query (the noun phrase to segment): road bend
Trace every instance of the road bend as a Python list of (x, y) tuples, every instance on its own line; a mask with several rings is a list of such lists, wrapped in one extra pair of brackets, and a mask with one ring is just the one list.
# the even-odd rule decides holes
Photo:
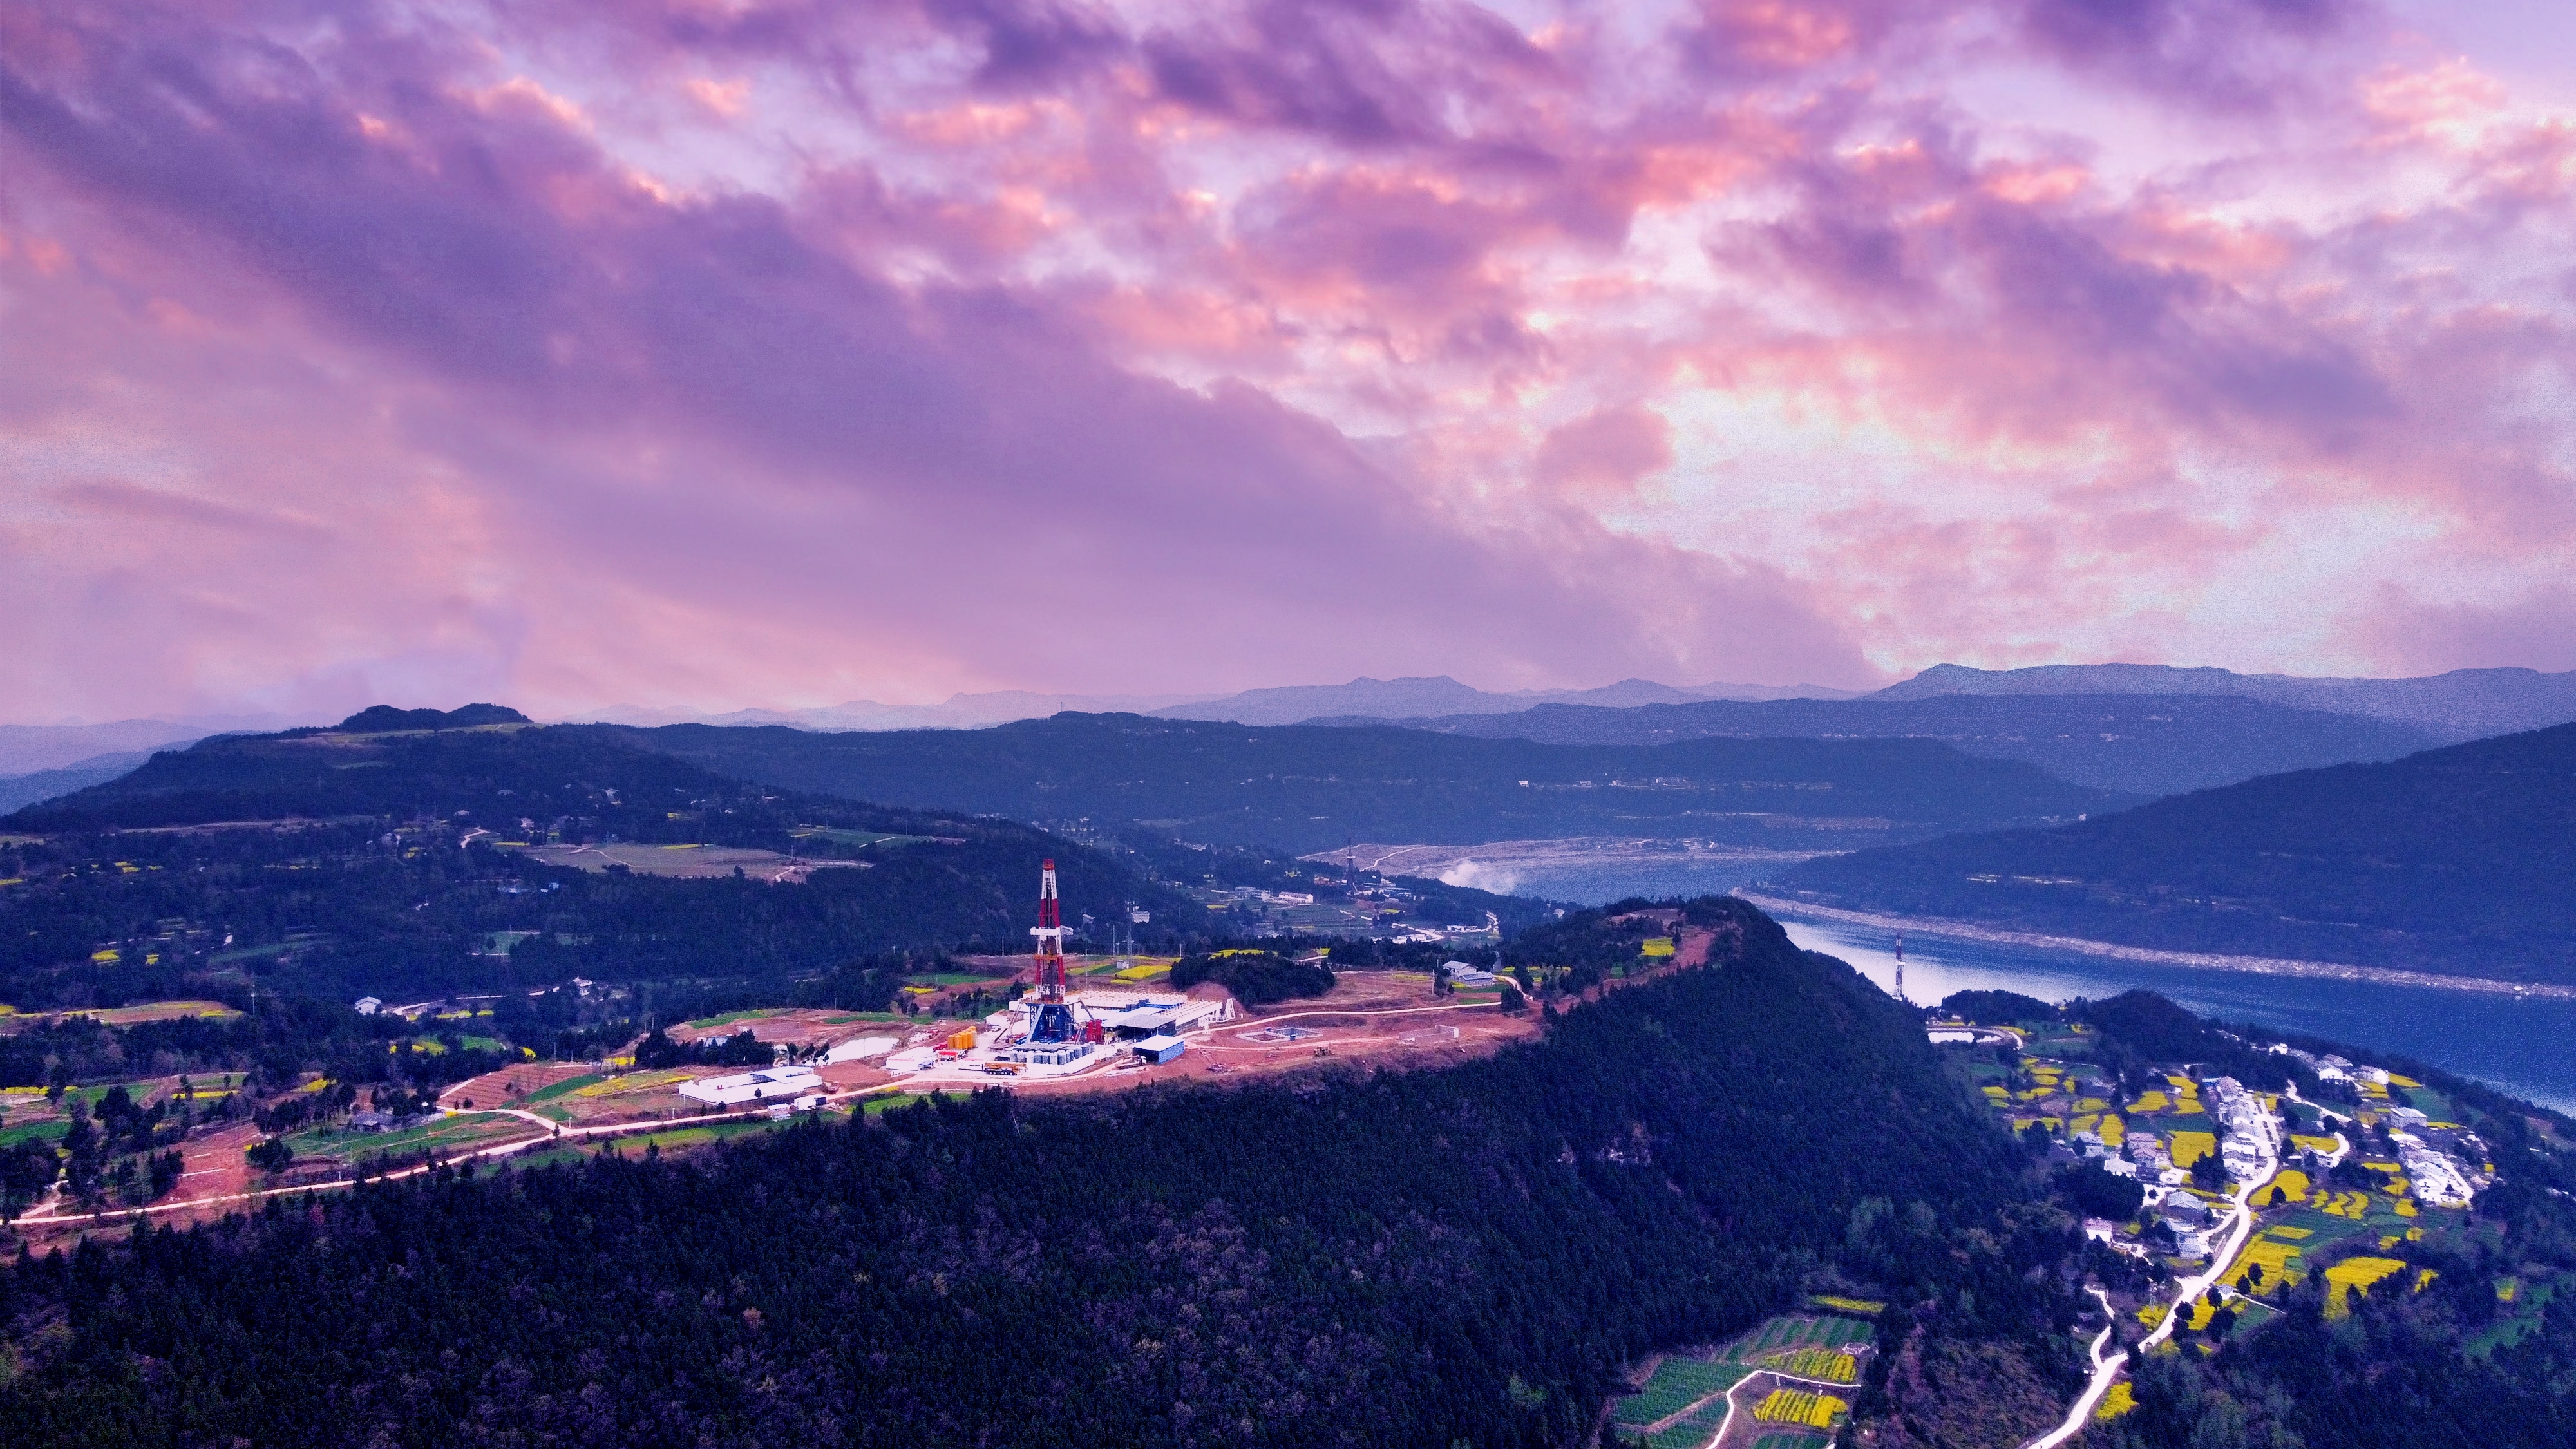
[[(2230, 1225), (2222, 1248), (2212, 1254), (2209, 1269), (2179, 1284), (2158, 1326), (2136, 1346), (2135, 1352), (2144, 1353), (2168, 1339), (2189, 1313), (2189, 1304), (2215, 1284), (2252, 1236), (2256, 1216), (2249, 1199), (2278, 1174), (2278, 1159), (2276, 1154), (2232, 1194)], [(2092, 1343), (2093, 1375), (2062, 1424), (2026, 1444), (2023, 1449), (2056, 1449), (2082, 1432), (2096, 1409), (2131, 1358), (2128, 1352), (2105, 1355), (2104, 1350), (2118, 1321), (2104, 1293), (2097, 1287), (2090, 1289), (2101, 1302), (2110, 1321)]]

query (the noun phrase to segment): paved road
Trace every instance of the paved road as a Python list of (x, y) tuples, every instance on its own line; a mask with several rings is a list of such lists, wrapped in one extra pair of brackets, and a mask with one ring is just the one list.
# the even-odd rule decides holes
[[(2162, 1321), (2135, 1349), (2142, 1353), (2165, 1341), (2188, 1316), (2190, 1303), (2211, 1287), (2238, 1255), (2252, 1234), (2257, 1217), (2250, 1205), (2251, 1195), (2270, 1182), (2280, 1169), (2276, 1143), (2260, 1171), (2231, 1195), (2230, 1226), (2223, 1246), (2212, 1254), (2208, 1270), (2178, 1285)], [(2094, 1371), (2083, 1393), (2060, 1426), (2026, 1444), (2023, 1449), (2055, 1449), (2082, 1433), (2092, 1413), (2130, 1360), (2127, 1352), (2105, 1356), (2103, 1350), (2118, 1319), (2114, 1314), (2092, 1344)], [(2106, 1296), (2093, 1289), (2108, 1315), (2111, 1310)]]
[(2126, 1352), (2106, 1356), (2104, 1352), (2116, 1326), (2117, 1316), (2102, 1289), (2092, 1288), (2106, 1315), (2105, 1325), (2091, 1342), (2090, 1353), (2094, 1369), (2093, 1377), (2059, 1426), (2029, 1444), (2025, 1449), (2054, 1449), (2085, 1430), (2092, 1415), (2128, 1360)]
[[(534, 1147), (594, 1137), (658, 1132), (669, 1129), (731, 1121), (755, 1120), (766, 1116), (766, 1109), (714, 1113), (678, 1118), (570, 1126), (519, 1108), (477, 1109), (516, 1118), (547, 1130), (542, 1135), (513, 1139), (468, 1151), (451, 1158), (370, 1176), (369, 1181), (398, 1181), (453, 1162), (506, 1157)], [(124, 1220), (312, 1192), (346, 1189), (358, 1180), (347, 1178), (133, 1207), (120, 1207), (89, 1213), (61, 1211), (59, 1201), (17, 1219), (20, 1224)], [(839, 1101), (889, 1090), (889, 1084), (834, 1093), (826, 1100)]]

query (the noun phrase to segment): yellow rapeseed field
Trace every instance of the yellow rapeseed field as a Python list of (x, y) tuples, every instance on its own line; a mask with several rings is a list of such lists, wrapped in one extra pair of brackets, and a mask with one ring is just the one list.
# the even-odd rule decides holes
[(1856, 1361), (1853, 1355), (1819, 1347), (1810, 1347), (1789, 1352), (1770, 1355), (1764, 1362), (1775, 1368), (1798, 1377), (1845, 1383), (1857, 1382)]
[(572, 1095), (586, 1098), (651, 1090), (688, 1080), (692, 1074), (684, 1070), (663, 1071), (627, 1074), (575, 1089)]
[(1884, 1311), (1886, 1304), (1880, 1301), (1833, 1295), (1816, 1295), (1810, 1300), (1820, 1306), (1865, 1316), (1874, 1316)]
[(1755, 1410), (1755, 1418), (1763, 1421), (1796, 1423), (1822, 1429), (1831, 1427), (1836, 1417), (1848, 1408), (1847, 1402), (1835, 1396), (1782, 1388), (1773, 1390)]
[(2172, 1161), (2177, 1168), (2187, 1169), (2201, 1157), (2217, 1152), (2217, 1140), (2213, 1133), (2198, 1131), (2178, 1131), (2172, 1134), (2170, 1145)]
[(2285, 1282), (2294, 1282), (2306, 1276), (2292, 1265), (2301, 1251), (2294, 1245), (2259, 1237), (2248, 1244), (2221, 1280), (2229, 1287), (2246, 1292), (2249, 1269), (2259, 1265), (2263, 1271), (2261, 1288), (2266, 1291)]
[(2356, 1287), (2367, 1289), (2389, 1276), (2402, 1270), (2408, 1265), (2397, 1259), (2365, 1256), (2346, 1259), (2327, 1268), (2324, 1272), (2328, 1287), (2327, 1317), (2341, 1317), (2350, 1313), (2349, 1290)]

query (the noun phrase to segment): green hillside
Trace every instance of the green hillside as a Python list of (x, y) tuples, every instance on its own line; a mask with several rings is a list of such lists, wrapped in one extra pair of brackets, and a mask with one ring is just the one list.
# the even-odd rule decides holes
[(1734, 1335), (1832, 1280), (1926, 1311), (1924, 1340), (2070, 1394), (2078, 1300), (2062, 1276), (2078, 1243), (2025, 1174), (2025, 1155), (1946, 1075), (1913, 1019), (1841, 964), (1802, 953), (1749, 907), (1721, 899), (1691, 909), (1731, 943), (1713, 966), (1570, 1010), (1539, 1043), (1449, 1069), (1026, 1103), (990, 1093), (735, 1146), (689, 1164), (630, 1160), (373, 1186), (200, 1234), (153, 1233), (0, 1269), (0, 1443), (801, 1445), (1558, 1446), (1583, 1439), (1624, 1362), (1653, 1349)]
[(1652, 744), (1695, 738), (1922, 738), (1943, 742), (1971, 756), (2024, 761), (2074, 783), (2156, 797), (2222, 785), (2266, 774), (2354, 761), (2393, 759), (2446, 741), (2411, 724), (2243, 698), (2199, 695), (1959, 695), (1912, 698), (1733, 700), (1650, 704), (1621, 708), (1549, 703), (1509, 714), (1474, 714), (1401, 721), (1408, 726), (1461, 735), (1583, 745)]
[[(0, 830), (39, 838), (0, 845), (0, 876), (20, 878), (0, 895), (0, 998), (14, 1005), (87, 1004), (251, 985), (330, 998), (503, 989), (569, 979), (792, 982), (863, 966), (878, 956), (1026, 946), (1041, 859), (1056, 858), (1067, 903), (1103, 914), (1130, 903), (1150, 909), (1157, 928), (1185, 934), (1205, 918), (1185, 895), (1148, 877), (1129, 852), (1083, 846), (1013, 822), (876, 806), (745, 785), (600, 729), (504, 725), (390, 732), (320, 731), (216, 739), (156, 756), (131, 774), (0, 819)], [(656, 874), (660, 846), (698, 845), (849, 862), (781, 883), (718, 870), (696, 877)], [(642, 868), (578, 869), (519, 845), (642, 847)], [(893, 975), (863, 972), (850, 1005), (881, 1004)]]
[(1816, 904), (1964, 920), (2160, 948), (2274, 956), (2551, 982), (2576, 982), (2576, 915), (2569, 912), (2570, 882), (2576, 882), (2576, 724), (2436, 749), (2384, 764), (2351, 765), (2271, 776), (2053, 829), (1971, 835), (1805, 863), (1780, 875), (1777, 889)]
[(2138, 797), (2067, 784), (2023, 762), (1975, 759), (1933, 740), (1704, 739), (1654, 746), (1566, 746), (1379, 727), (1252, 726), (1119, 715), (1063, 715), (988, 729), (841, 733), (686, 725), (628, 732), (629, 739), (735, 777), (828, 794), (1039, 821), (1144, 821), (1200, 842), (1258, 844), (1303, 853), (1358, 840), (1438, 844), (1593, 835), (1689, 838), (1790, 849), (1833, 850), (2061, 819), (2136, 803)]

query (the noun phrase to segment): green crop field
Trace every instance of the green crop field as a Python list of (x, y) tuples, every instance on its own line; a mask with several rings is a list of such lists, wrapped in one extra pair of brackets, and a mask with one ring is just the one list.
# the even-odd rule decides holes
[(586, 1160), (593, 1155), (586, 1147), (557, 1147), (511, 1155), (503, 1160), (516, 1170), (529, 1170), (556, 1165), (568, 1165)]
[(890, 841), (900, 842), (908, 837), (848, 829), (821, 827), (803, 827), (791, 833), (796, 839), (821, 839), (844, 845), (863, 847)]
[(547, 1086), (528, 1096), (525, 1101), (530, 1104), (545, 1102), (567, 1095), (580, 1088), (595, 1084), (606, 1079), (599, 1074), (593, 1073), (567, 1079)]
[(776, 1130), (787, 1123), (764, 1119), (760, 1120), (724, 1122), (631, 1135), (619, 1135), (597, 1144), (596, 1150), (631, 1157), (640, 1155), (650, 1146), (667, 1152)]
[(1723, 1358), (1751, 1363), (1758, 1362), (1769, 1354), (1812, 1347), (1846, 1350), (1870, 1343), (1874, 1338), (1873, 1324), (1838, 1316), (1782, 1316), (1767, 1321), (1756, 1330), (1730, 1345), (1723, 1353)]
[(66, 1119), (31, 1123), (0, 1129), (0, 1147), (11, 1147), (32, 1139), (58, 1140), (68, 1131), (69, 1123)]
[(1613, 1417), (1621, 1426), (1634, 1427), (1652, 1423), (1681, 1410), (1702, 1398), (1726, 1391), (1750, 1372), (1742, 1366), (1682, 1358), (1668, 1358), (1659, 1364), (1643, 1390), (1620, 1398), (1614, 1406)]
[(355, 1133), (318, 1127), (291, 1135), (286, 1141), (297, 1158), (348, 1164), (363, 1156), (405, 1153), (430, 1148), (459, 1148), (484, 1145), (529, 1126), (521, 1120), (493, 1113), (473, 1113), (447, 1116), (404, 1131), (385, 1133)]
[(1724, 1398), (1712, 1401), (1671, 1426), (1645, 1436), (1649, 1449), (1704, 1449), (1728, 1416), (1728, 1405)]

